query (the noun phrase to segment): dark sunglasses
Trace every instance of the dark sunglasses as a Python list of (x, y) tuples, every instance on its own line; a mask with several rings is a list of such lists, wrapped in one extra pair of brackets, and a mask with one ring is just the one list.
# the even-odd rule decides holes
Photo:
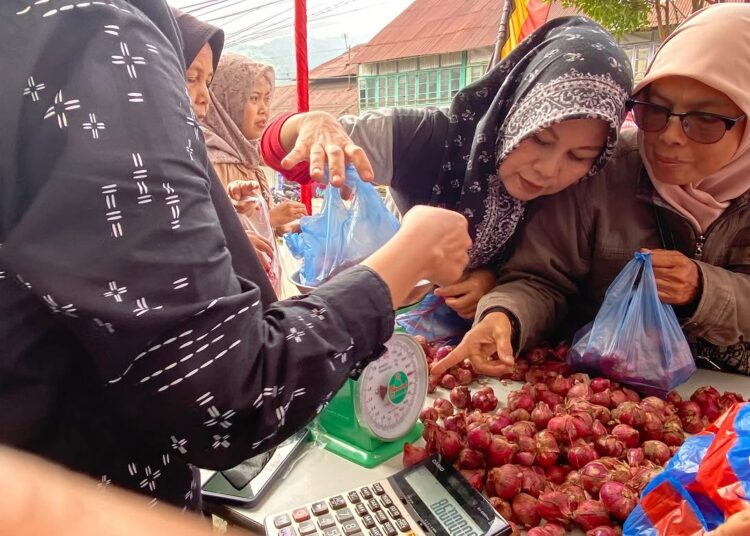
[(678, 117), (685, 134), (689, 139), (702, 144), (711, 144), (720, 141), (728, 130), (732, 129), (737, 123), (746, 119), (745, 114), (732, 118), (718, 114), (695, 111), (680, 113), (675, 113), (669, 108), (649, 102), (632, 99), (628, 99), (625, 106), (633, 112), (634, 121), (641, 130), (648, 132), (661, 132), (666, 128), (672, 116)]

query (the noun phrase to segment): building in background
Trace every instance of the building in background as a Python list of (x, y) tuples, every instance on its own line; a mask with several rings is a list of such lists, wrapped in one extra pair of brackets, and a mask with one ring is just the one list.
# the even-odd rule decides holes
[[(310, 110), (326, 110), (337, 116), (343, 113), (357, 113), (381, 107), (398, 106), (420, 107), (449, 105), (456, 92), (485, 73), (495, 46), (504, 0), (415, 0), (412, 4), (367, 43), (354, 48), (349, 53), (329, 61), (310, 72)], [(660, 43), (656, 14), (651, 12), (649, 29), (625, 35), (619, 40), (631, 61), (636, 82), (642, 78)], [(274, 99), (274, 113), (296, 110), (296, 94), (293, 86), (279, 88)], [(679, 24), (691, 11), (691, 0), (671, 0), (673, 24)], [(547, 20), (581, 13), (552, 1)]]
[[(309, 74), (309, 84), (310, 110), (326, 111), (336, 116), (358, 113), (357, 65), (351, 62), (363, 45), (356, 45), (343, 54), (328, 61), (311, 70)], [(272, 103), (272, 116), (297, 111), (297, 101), (296, 84), (277, 87)]]

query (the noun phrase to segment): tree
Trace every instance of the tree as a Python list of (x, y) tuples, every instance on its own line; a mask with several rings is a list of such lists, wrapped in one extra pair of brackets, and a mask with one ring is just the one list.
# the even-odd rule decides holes
[[(675, 27), (691, 13), (717, 1), (715, 0), (690, 0), (690, 12), (686, 13), (684, 8), (680, 8), (674, 0), (559, 0), (562, 5), (567, 8), (573, 8), (597, 21), (614, 34), (618, 36), (628, 33), (650, 28), (649, 15), (653, 13), (660, 39), (664, 39), (673, 31)], [(551, 3), (556, 0), (544, 0)]]

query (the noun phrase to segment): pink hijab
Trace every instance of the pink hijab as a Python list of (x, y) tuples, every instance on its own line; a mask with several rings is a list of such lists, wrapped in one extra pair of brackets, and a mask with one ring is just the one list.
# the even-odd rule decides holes
[[(664, 42), (659, 49), (643, 80), (633, 89), (635, 94), (656, 80), (669, 76), (683, 76), (692, 78), (722, 92), (732, 99), (742, 111), (750, 117), (750, 4), (715, 4), (696, 12), (678, 27)], [(696, 182), (683, 186), (669, 185), (653, 179), (649, 162), (643, 157), (644, 164), (658, 193), (666, 201), (689, 220), (700, 233), (704, 232), (710, 224), (720, 217), (731, 201), (750, 189), (750, 126), (745, 125), (745, 132), (733, 159), (719, 171)], [(643, 156), (643, 135), (639, 132), (639, 142)]]

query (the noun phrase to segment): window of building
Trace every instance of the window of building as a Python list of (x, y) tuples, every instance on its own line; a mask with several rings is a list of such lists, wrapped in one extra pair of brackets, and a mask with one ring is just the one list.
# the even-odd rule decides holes
[[(465, 52), (456, 54), (428, 56), (397, 61), (398, 72), (383, 74), (385, 62), (380, 63), (377, 76), (360, 77), (360, 88), (359, 103), (360, 111), (381, 107), (400, 106), (447, 106), (462, 86), (483, 75), (487, 66), (483, 64), (467, 66)], [(419, 65), (419, 70), (404, 71), (413, 65)], [(457, 63), (451, 66), (437, 66), (441, 61), (445, 63)]]
[(417, 58), (408, 58), (404, 59), (398, 59), (398, 72), (402, 72), (415, 71), (418, 69), (418, 63)]
[(640, 81), (644, 76), (649, 63), (653, 56), (655, 47), (653, 43), (642, 43), (640, 44), (623, 46), (627, 56), (631, 63), (635, 80)]

